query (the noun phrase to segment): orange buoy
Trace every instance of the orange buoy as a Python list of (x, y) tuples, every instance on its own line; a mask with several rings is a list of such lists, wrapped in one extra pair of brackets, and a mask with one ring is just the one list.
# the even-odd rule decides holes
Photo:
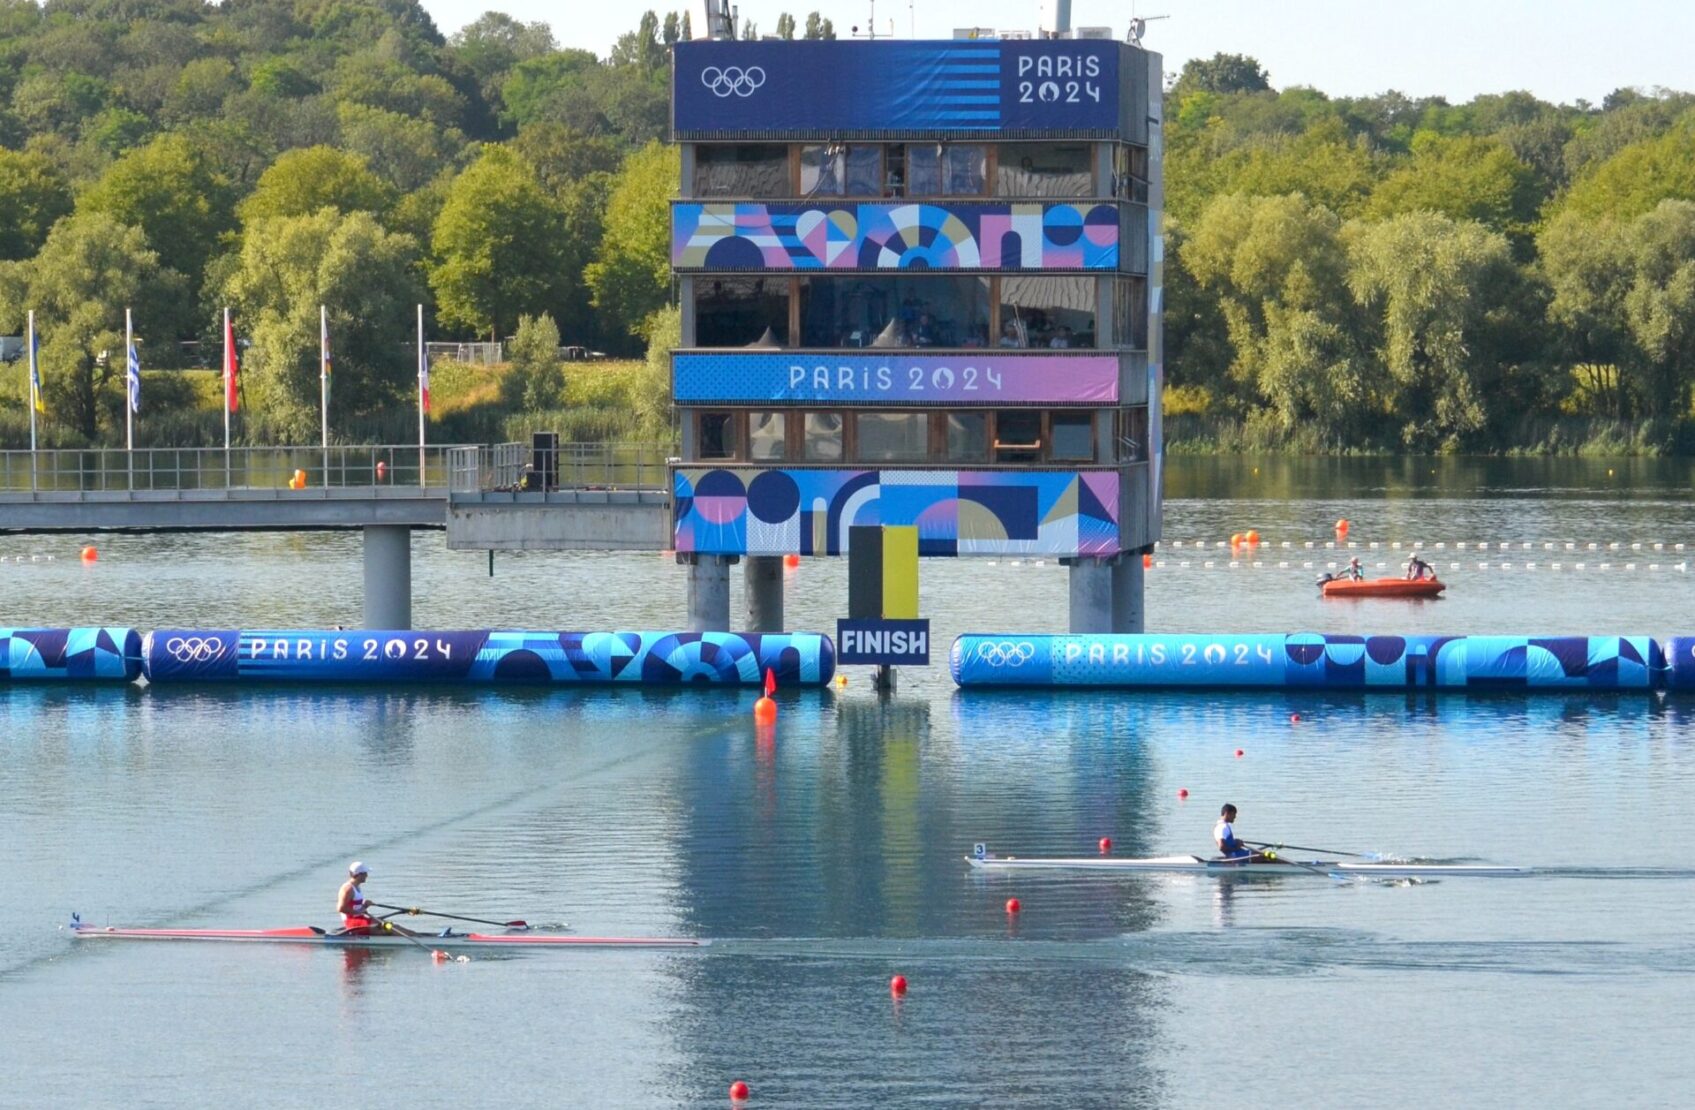
[(1245, 541), (1251, 546), (1258, 546), (1260, 543), (1260, 536), (1257, 530), (1251, 530), (1245, 534)]
[(376, 465), (376, 476), (379, 482), (385, 480), (387, 475), (387, 466), (385, 461), (378, 461)]
[(754, 716), (756, 721), (763, 724), (774, 723), (777, 717), (777, 705), (773, 699), (767, 696), (762, 696), (754, 703)]
[(1145, 553), (1142, 558), (1142, 564), (1144, 569), (1151, 569), (1153, 565), (1153, 555)]
[(738, 1079), (732, 1083), (729, 1088), (729, 1096), (731, 1100), (737, 1102), (746, 1101), (749, 1097), (749, 1088), (747, 1083)]
[(847, 684), (847, 676), (843, 673), (838, 673), (835, 677), (834, 682), (839, 687), (845, 687)]
[(1346, 534), (1350, 529), (1350, 522), (1345, 518), (1340, 518), (1335, 525), (1335, 531), (1341, 534)]
[(1243, 541), (1243, 537), (1241, 533), (1236, 533), (1231, 536), (1229, 541), (1231, 548), (1236, 548), (1241, 546)]
[(88, 545), (81, 548), (80, 557), (82, 562), (87, 563), (92, 563), (97, 561), (99, 557), (98, 549), (92, 545)]
[(1179, 788), (1177, 795), (1180, 800), (1186, 800), (1189, 796), (1189, 790), (1186, 788)]
[(897, 997), (906, 995), (908, 987), (907, 978), (903, 975), (897, 974), (892, 977), (890, 984), (890, 990), (891, 994)]
[(1018, 914), (1021, 910), (1021, 904), (1019, 899), (1015, 897), (1008, 899), (1005, 905), (1006, 912), (1009, 914)]
[(784, 565), (788, 568), (795, 568), (799, 566), (800, 562), (800, 558), (798, 554), (791, 553), (784, 555)]
[(1099, 850), (1101, 854), (1110, 854), (1112, 847), (1112, 841), (1110, 837), (1101, 837), (1098, 843)]

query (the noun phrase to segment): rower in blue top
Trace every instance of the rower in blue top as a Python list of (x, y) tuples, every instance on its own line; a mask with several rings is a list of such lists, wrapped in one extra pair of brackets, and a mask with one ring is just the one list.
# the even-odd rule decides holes
[(1233, 827), (1237, 814), (1237, 809), (1233, 804), (1225, 803), (1221, 809), (1220, 818), (1214, 827), (1213, 834), (1216, 846), (1220, 856), (1225, 859), (1240, 859), (1244, 860), (1252, 858), (1255, 854), (1249, 845), (1237, 838)]

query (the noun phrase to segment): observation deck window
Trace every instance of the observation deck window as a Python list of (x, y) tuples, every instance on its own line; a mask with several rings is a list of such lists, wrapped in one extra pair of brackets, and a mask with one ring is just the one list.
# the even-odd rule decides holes
[(1087, 461), (1094, 459), (1095, 453), (1093, 414), (1088, 412), (1055, 412), (1050, 418), (1050, 458), (1057, 460)]
[(987, 147), (981, 144), (907, 144), (905, 148), (907, 165), (906, 182), (907, 194), (913, 196), (982, 196), (986, 191), (986, 159)]
[(696, 345), (704, 347), (787, 346), (789, 337), (789, 280), (781, 277), (714, 277), (695, 280)]
[(695, 148), (694, 196), (701, 197), (783, 198), (793, 196), (788, 149), (786, 144), (698, 144)]
[(1140, 277), (1120, 277), (1114, 281), (1114, 345), (1139, 350), (1146, 350), (1148, 326), (1148, 303), (1146, 281)]
[(701, 412), (698, 416), (698, 456), (702, 459), (733, 459), (737, 453), (736, 421), (733, 412)]
[(818, 348), (890, 347), (901, 348), (986, 346), (990, 303), (988, 277), (931, 274), (922, 276), (890, 276), (874, 275), (808, 276), (800, 281), (801, 345)]
[(748, 416), (749, 430), (748, 434), (749, 458), (753, 461), (781, 461), (787, 457), (785, 430), (785, 413), (778, 411), (753, 411)]
[(994, 463), (1032, 463), (1040, 461), (1042, 449), (1042, 413), (1034, 410), (1003, 410), (995, 413)]
[(1021, 198), (1055, 198), (1088, 197), (1095, 194), (1091, 145), (1084, 143), (1002, 143), (997, 148), (996, 196)]
[(923, 461), (928, 458), (928, 413), (901, 413), (861, 412), (854, 417), (858, 460), (865, 462), (906, 462)]
[(949, 462), (984, 462), (988, 456), (988, 423), (987, 414), (983, 412), (951, 412), (946, 414), (946, 457)]
[(1095, 308), (1095, 278), (1079, 276), (1007, 276), (1000, 280), (1000, 315), (1002, 331), (998, 346), (1061, 349), (1096, 347)]
[(1121, 144), (1114, 148), (1114, 182), (1113, 195), (1138, 203), (1147, 203), (1149, 198), (1148, 153), (1146, 148)]
[(802, 454), (805, 461), (832, 462), (841, 461), (844, 456), (844, 422), (840, 413), (830, 412), (807, 412), (804, 417), (802, 441)]
[(803, 197), (824, 196), (874, 197), (883, 196), (883, 146), (875, 144), (802, 145), (800, 155), (800, 192)]

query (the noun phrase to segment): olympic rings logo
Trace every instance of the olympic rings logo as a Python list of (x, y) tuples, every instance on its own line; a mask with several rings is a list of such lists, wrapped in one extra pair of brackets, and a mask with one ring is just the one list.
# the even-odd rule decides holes
[(976, 661), (990, 667), (1018, 667), (1030, 662), (1036, 654), (1036, 646), (1030, 641), (991, 641), (980, 641), (976, 647)]
[(165, 651), (176, 661), (184, 663), (207, 663), (219, 658), (224, 652), (226, 645), (221, 639), (213, 637), (206, 638), (196, 637), (173, 637), (165, 643)]
[(736, 66), (723, 67), (709, 66), (701, 72), (701, 82), (720, 99), (734, 95), (744, 98), (749, 97), (766, 82), (766, 74), (762, 67), (754, 66), (744, 68)]

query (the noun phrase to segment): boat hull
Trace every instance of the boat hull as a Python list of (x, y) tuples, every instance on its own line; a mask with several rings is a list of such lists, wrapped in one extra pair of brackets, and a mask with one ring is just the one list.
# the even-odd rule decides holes
[(1218, 875), (1323, 876), (1333, 873), (1391, 878), (1435, 877), (1514, 877), (1532, 873), (1528, 868), (1485, 865), (1365, 863), (1318, 859), (1237, 862), (1186, 856), (1139, 858), (1085, 857), (1040, 857), (1034, 858), (965, 856), (971, 867), (985, 871), (1063, 870), (1109, 872), (1162, 872)]
[(174, 929), (116, 927), (75, 924), (69, 927), (74, 939), (190, 941), (304, 945), (331, 948), (388, 948), (424, 946), (431, 949), (463, 950), (472, 949), (586, 948), (656, 948), (685, 949), (705, 947), (709, 941), (689, 938), (606, 937), (523, 933), (493, 934), (462, 933), (420, 934), (412, 938), (391, 934), (359, 935), (335, 934), (311, 927), (262, 930)]
[(1438, 579), (1411, 579), (1390, 577), (1364, 580), (1334, 579), (1324, 582), (1321, 586), (1322, 595), (1328, 598), (1332, 597), (1353, 598), (1370, 597), (1433, 598), (1439, 596), (1447, 587)]

